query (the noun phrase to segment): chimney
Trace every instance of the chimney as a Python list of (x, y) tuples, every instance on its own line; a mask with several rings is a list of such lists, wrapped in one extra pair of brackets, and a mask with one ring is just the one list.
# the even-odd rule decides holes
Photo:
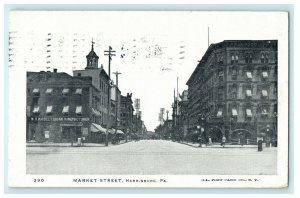
[(53, 71), (55, 73), (57, 73), (57, 68), (54, 68)]

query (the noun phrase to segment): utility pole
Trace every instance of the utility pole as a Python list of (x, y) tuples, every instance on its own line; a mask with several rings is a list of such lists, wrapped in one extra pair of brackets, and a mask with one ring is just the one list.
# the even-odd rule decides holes
[(112, 73), (116, 75), (116, 87), (115, 91), (116, 99), (116, 111), (115, 115), (116, 115), (115, 121), (117, 123), (115, 123), (116, 125), (116, 129), (115, 130), (117, 134), (118, 124), (118, 112), (119, 98), (117, 92), (118, 94), (118, 75), (123, 74), (117, 71)]
[(110, 114), (111, 108), (111, 88), (112, 82), (110, 76), (110, 71), (112, 56), (115, 56), (115, 51), (113, 51), (111, 46), (109, 46), (109, 50), (108, 51), (104, 51), (104, 55), (107, 56), (108, 56), (108, 73), (109, 77), (108, 94), (108, 115), (106, 135), (105, 142), (105, 146), (108, 146), (108, 133), (110, 126), (111, 122), (110, 124), (111, 118), (110, 116), (111, 112)]
[(208, 48), (210, 43), (209, 40), (209, 26), (208, 28)]

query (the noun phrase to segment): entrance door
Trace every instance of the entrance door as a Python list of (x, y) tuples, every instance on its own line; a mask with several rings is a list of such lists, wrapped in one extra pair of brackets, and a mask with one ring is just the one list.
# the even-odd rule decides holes
[(62, 126), (62, 141), (65, 142), (72, 142), (70, 141), (76, 142), (78, 138), (81, 138), (82, 136), (81, 127), (79, 126)]

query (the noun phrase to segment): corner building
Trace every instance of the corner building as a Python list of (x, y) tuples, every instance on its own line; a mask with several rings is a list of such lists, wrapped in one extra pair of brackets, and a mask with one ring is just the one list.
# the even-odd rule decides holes
[(277, 40), (226, 40), (216, 44), (211, 44), (187, 82), (188, 88), (188, 103), (189, 131), (190, 133), (196, 130), (197, 126), (201, 126), (204, 138), (211, 137), (213, 142), (220, 142), (222, 137), (225, 136), (227, 140), (233, 143), (241, 143), (242, 140), (246, 144), (256, 143), (258, 136), (262, 136), (266, 140), (270, 140), (277, 141)]

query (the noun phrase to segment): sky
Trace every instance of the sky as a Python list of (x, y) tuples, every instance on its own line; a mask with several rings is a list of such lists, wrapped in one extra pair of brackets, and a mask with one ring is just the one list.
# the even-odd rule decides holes
[[(119, 87), (123, 95), (131, 92), (134, 98), (140, 98), (142, 117), (148, 130), (153, 130), (159, 124), (158, 115), (161, 107), (172, 112), (171, 108), (176, 81), (178, 76), (179, 93), (188, 88), (186, 83), (207, 49), (209, 44), (221, 42), (225, 40), (268, 40), (277, 39), (285, 33), (284, 28), (280, 28), (282, 17), (278, 17), (278, 13), (270, 12), (219, 12), (181, 11), (177, 12), (169, 11), (73, 11), (14, 11), (10, 13), (9, 26), (10, 35), (9, 54), (9, 68), (26, 67), (26, 71), (52, 70), (56, 67), (59, 72), (65, 72), (72, 75), (72, 70), (86, 68), (86, 56), (91, 49), (91, 41), (95, 42), (94, 50), (99, 57), (99, 67), (102, 63), (104, 68), (108, 72), (108, 57), (103, 55), (110, 45), (116, 53), (111, 62), (111, 72), (118, 71), (122, 73), (119, 77)], [(113, 73), (111, 78), (115, 81)], [(209, 40), (208, 37), (208, 26), (209, 28)]]

